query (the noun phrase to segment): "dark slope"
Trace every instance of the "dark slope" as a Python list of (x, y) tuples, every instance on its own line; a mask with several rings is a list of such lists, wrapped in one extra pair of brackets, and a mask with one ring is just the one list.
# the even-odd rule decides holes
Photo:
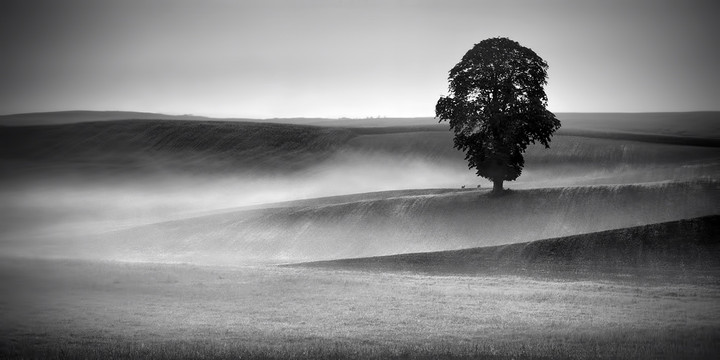
[(404, 271), (438, 273), (475, 273), (482, 274), (503, 273), (518, 274), (522, 273), (541, 274), (545, 272), (567, 272), (579, 274), (610, 273), (626, 274), (631, 273), (681, 273), (688, 270), (710, 272), (720, 270), (720, 215), (703, 217), (578, 235), (500, 246), (473, 248), (460, 250), (326, 261), (298, 264), (299, 266), (382, 271)]
[(348, 130), (295, 125), (239, 122), (155, 120), (126, 120), (29, 127), (12, 127), (0, 128), (0, 158), (9, 166), (21, 165), (67, 167), (71, 170), (117, 168), (129, 171), (158, 169), (196, 172), (244, 170), (263, 171), (292, 171), (315, 163), (329, 156), (353, 134)]

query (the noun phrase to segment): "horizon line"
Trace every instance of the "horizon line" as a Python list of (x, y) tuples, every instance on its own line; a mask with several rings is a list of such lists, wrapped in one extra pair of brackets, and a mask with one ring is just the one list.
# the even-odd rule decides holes
[[(346, 116), (334, 117), (312, 116), (257, 117), (247, 116), (218, 116), (189, 113), (161, 112), (130, 110), (97, 110), (73, 109), (71, 110), (61, 110), (39, 111), (12, 113), (0, 113), (1, 117), (48, 114), (59, 113), (137, 113), (183, 117), (192, 117), (212, 119), (237, 119), (260, 120), (297, 119), (313, 119), (336, 120), (357, 120), (380, 119), (407, 119), (430, 118), (436, 118), (436, 116), (427, 115), (413, 116), (374, 116), (354, 117)], [(720, 113), (720, 110), (685, 110), (681, 111), (562, 111), (552, 112), (555, 114), (671, 114), (675, 113), (679, 114), (686, 113)]]

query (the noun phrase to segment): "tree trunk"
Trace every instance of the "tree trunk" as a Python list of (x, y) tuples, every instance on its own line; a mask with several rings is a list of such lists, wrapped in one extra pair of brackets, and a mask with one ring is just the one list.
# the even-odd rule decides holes
[(494, 194), (498, 194), (502, 193), (503, 189), (503, 180), (501, 179), (493, 179), (493, 192)]

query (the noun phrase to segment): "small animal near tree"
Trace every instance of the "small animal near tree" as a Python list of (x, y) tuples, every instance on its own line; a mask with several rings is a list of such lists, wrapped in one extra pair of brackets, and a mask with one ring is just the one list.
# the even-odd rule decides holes
[(454, 132), (454, 147), (465, 152), (469, 169), (475, 168), (477, 175), (493, 181), (493, 193), (498, 194), (503, 192), (503, 182), (515, 180), (520, 176), (524, 163), (523, 155), (529, 144), (538, 142), (548, 148), (552, 134), (560, 127), (560, 122), (553, 113), (547, 110), (547, 97), (543, 87), (547, 82), (547, 63), (533, 51), (508, 38), (490, 38), (482, 41), (469, 50), (449, 72), (449, 95), (440, 98), (436, 105), (436, 116), (440, 122), (447, 121)]

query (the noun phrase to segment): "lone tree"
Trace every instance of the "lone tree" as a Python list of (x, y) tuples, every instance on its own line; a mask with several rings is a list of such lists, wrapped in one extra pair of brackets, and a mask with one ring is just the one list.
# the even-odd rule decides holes
[(560, 121), (546, 108), (548, 100), (543, 87), (547, 82), (547, 63), (533, 51), (508, 38), (490, 38), (482, 41), (469, 50), (449, 72), (449, 96), (441, 97), (436, 104), (436, 117), (443, 121), (449, 121), (450, 129), (454, 131), (454, 147), (465, 152), (469, 168), (475, 168), (477, 175), (493, 181), (493, 193), (502, 193), (504, 181), (512, 181), (520, 176), (524, 163), (523, 154), (529, 144), (539, 142), (548, 148), (551, 136), (560, 126)]

